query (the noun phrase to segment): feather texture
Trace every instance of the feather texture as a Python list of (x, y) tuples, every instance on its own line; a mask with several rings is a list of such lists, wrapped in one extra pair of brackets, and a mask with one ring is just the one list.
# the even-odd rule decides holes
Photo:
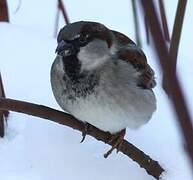
[(146, 89), (151, 89), (155, 87), (156, 85), (155, 77), (154, 76), (154, 72), (150, 66), (148, 65), (146, 57), (142, 50), (136, 45), (133, 41), (123, 34), (116, 31), (112, 31), (114, 34), (117, 42), (120, 47), (124, 46), (122, 47), (124, 48), (120, 48), (117, 53), (119, 59), (129, 63), (139, 72), (138, 85), (138, 86), (143, 88)]

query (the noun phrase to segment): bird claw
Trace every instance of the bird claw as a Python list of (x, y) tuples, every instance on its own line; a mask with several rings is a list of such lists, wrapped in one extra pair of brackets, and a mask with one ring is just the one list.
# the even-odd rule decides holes
[(108, 143), (113, 143), (114, 141), (114, 143), (111, 148), (111, 149), (107, 151), (104, 155), (104, 158), (106, 158), (111, 154), (114, 149), (117, 149), (117, 153), (120, 151), (122, 144), (124, 140), (125, 132), (126, 134), (126, 129), (123, 129), (123, 130), (112, 136), (111, 139), (106, 143), (110, 144)]
[(80, 143), (84, 142), (85, 139), (88, 131), (89, 125), (88, 123), (85, 123), (85, 126), (83, 131), (82, 132), (82, 138), (80, 142)]

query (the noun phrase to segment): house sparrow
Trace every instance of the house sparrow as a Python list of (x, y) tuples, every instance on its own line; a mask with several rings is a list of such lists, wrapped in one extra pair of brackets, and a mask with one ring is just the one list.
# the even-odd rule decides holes
[(120, 145), (124, 137), (126, 127), (133, 129), (137, 128), (148, 122), (156, 108), (156, 100), (152, 89), (156, 84), (154, 77), (154, 72), (148, 64), (145, 56), (143, 52), (135, 43), (122, 33), (109, 29), (102, 24), (95, 22), (80, 21), (67, 25), (60, 30), (57, 40), (58, 44), (56, 51), (57, 55), (51, 68), (51, 82), (53, 93), (58, 103), (62, 109), (70, 113), (79, 120), (92, 125), (104, 131), (108, 131), (112, 134), (118, 134), (114, 148)]

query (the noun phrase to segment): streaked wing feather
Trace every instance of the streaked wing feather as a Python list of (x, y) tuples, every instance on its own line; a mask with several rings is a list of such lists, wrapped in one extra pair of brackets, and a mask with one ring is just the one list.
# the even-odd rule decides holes
[(138, 81), (138, 86), (143, 88), (146, 89), (151, 89), (155, 87), (156, 85), (155, 77), (154, 76), (154, 72), (150, 66), (148, 65), (146, 57), (142, 50), (138, 47), (137, 47), (135, 43), (126, 36), (123, 34), (115, 31), (111, 31), (114, 33), (116, 39), (119, 44), (124, 46), (127, 45), (127, 48), (125, 48), (121, 49), (118, 53), (119, 59), (120, 59), (132, 64), (135, 69), (140, 73)]

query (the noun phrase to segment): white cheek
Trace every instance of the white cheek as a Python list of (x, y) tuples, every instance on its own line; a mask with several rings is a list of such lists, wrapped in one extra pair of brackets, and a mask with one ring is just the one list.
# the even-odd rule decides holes
[(113, 55), (115, 55), (117, 53), (118, 45), (114, 43), (113, 43), (110, 49), (110, 53)]
[(105, 63), (109, 58), (109, 50), (106, 43), (104, 41), (100, 40), (95, 40), (95, 41), (88, 44), (87, 46), (83, 47), (80, 48), (80, 52), (78, 54), (78, 59), (80, 60), (81, 64), (81, 69), (84, 70), (90, 70), (95, 69), (99, 67)]

